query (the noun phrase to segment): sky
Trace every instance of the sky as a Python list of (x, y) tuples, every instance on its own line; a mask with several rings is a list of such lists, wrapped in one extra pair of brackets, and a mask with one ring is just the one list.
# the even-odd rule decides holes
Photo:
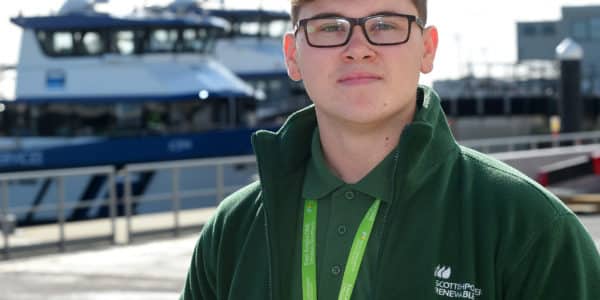
[[(587, 0), (429, 0), (428, 8), (429, 12), (428, 24), (437, 26), (440, 37), (440, 42), (433, 73), (422, 76), (422, 83), (430, 83), (435, 80), (461, 77), (467, 73), (466, 63), (511, 63), (516, 61), (516, 21), (534, 21), (557, 20), (561, 18), (561, 6), (600, 5), (600, 0), (593, 1)], [(65, 0), (20, 0), (18, 1), (0, 1), (0, 37), (3, 41), (0, 50), (0, 64), (13, 64), (17, 61), (20, 29), (9, 22), (9, 18), (18, 15), (21, 11), (23, 15), (39, 15), (56, 12)], [(261, 7), (286, 10), (289, 2), (285, 0), (224, 0), (228, 6), (247, 7)], [(167, 4), (171, 0), (112, 0), (104, 7), (111, 11), (123, 13), (131, 11), (133, 7), (148, 4)]]

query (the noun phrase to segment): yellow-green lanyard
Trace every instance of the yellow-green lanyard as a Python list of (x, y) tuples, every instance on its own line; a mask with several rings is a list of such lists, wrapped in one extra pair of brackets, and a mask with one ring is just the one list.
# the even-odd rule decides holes
[[(302, 288), (303, 300), (317, 300), (316, 263), (316, 244), (317, 222), (317, 201), (308, 199), (305, 202), (303, 227), (302, 234)], [(363, 218), (354, 239), (347, 261), (338, 298), (338, 300), (349, 300), (351, 296), (365, 251), (381, 201), (378, 198), (371, 206)]]

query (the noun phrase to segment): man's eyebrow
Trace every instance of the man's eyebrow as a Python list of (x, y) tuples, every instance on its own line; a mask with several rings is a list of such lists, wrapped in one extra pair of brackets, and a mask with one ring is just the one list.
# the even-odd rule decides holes
[(346, 17), (338, 13), (328, 12), (323, 12), (325, 13), (320, 13), (316, 15), (310, 17), (307, 19), (319, 18), (336, 17)]
[(390, 15), (390, 14), (393, 15), (401, 14), (404, 15), (408, 15), (404, 13), (401, 13), (393, 11), (380, 11), (376, 12), (369, 15), (387, 15), (385, 14)]
[[(347, 18), (347, 16), (345, 16), (339, 13), (329, 12), (323, 12), (325, 13), (320, 13), (316, 15), (309, 17), (308, 19), (318, 18), (337, 17), (342, 17)], [(382, 15), (390, 14), (394, 15), (399, 14), (403, 14), (405, 13), (400, 13), (393, 11), (389, 11), (385, 10), (387, 11), (379, 11), (372, 13), (368, 15), (367, 16)], [(367, 17), (365, 16), (363, 16), (363, 17)]]

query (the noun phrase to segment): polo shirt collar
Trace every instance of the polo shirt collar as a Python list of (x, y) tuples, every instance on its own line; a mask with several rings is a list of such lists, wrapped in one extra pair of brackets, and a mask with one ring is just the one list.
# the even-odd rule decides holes
[(331, 172), (325, 160), (321, 146), (318, 126), (313, 132), (311, 144), (311, 156), (308, 163), (304, 181), (302, 194), (305, 199), (313, 199), (317, 200), (324, 197), (343, 186), (360, 192), (385, 202), (391, 203), (391, 191), (394, 180), (394, 170), (397, 160), (398, 149), (396, 148), (387, 156), (372, 170), (363, 178), (358, 182), (354, 184), (347, 184)]
[(303, 186), (303, 197), (306, 199), (312, 199), (317, 200), (324, 197), (333, 191), (344, 185), (345, 183), (331, 172), (328, 167), (323, 154), (320, 141), (318, 127), (313, 130), (311, 145), (311, 156), (308, 163)]

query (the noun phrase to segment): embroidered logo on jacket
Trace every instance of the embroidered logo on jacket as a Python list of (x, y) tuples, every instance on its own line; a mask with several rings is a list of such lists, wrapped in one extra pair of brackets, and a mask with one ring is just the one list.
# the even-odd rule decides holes
[(452, 269), (448, 266), (442, 266), (438, 265), (434, 270), (435, 284), (435, 291), (437, 295), (446, 297), (451, 298), (476, 300), (482, 293), (481, 289), (477, 288), (474, 284), (470, 283), (465, 283), (453, 282), (449, 280), (452, 274)]
[(446, 266), (440, 266), (438, 265), (435, 270), (434, 275), (436, 278), (443, 279), (449, 279), (449, 278), (451, 275), (451, 268)]

